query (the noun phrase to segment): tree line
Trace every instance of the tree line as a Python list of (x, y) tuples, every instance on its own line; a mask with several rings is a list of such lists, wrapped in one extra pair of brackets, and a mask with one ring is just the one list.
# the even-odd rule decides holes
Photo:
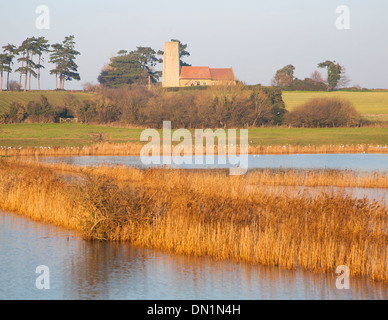
[(149, 91), (145, 86), (137, 85), (120, 88), (104, 88), (97, 94), (92, 96), (87, 100), (79, 100), (76, 95), (69, 93), (65, 96), (61, 105), (54, 106), (49, 103), (46, 97), (42, 96), (40, 101), (32, 101), (25, 105), (18, 103), (13, 103), (7, 112), (0, 116), (0, 123), (45, 122), (59, 122), (61, 118), (76, 118), (77, 122), (88, 124), (121, 124), (157, 128), (161, 128), (164, 120), (168, 119), (175, 128), (214, 128), (255, 127), (265, 125), (281, 125), (286, 111), (280, 89), (269, 87), (254, 86), (250, 87), (240, 84), (235, 86), (208, 87), (204, 90), (187, 90), (171, 91), (164, 88), (155, 88)]
[(318, 64), (318, 68), (327, 70), (327, 81), (324, 80), (321, 73), (317, 70), (316, 70), (307, 78), (303, 80), (299, 79), (294, 76), (295, 67), (291, 64), (288, 65), (278, 70), (271, 82), (271, 85), (282, 88), (284, 90), (292, 90), (315, 91), (331, 91), (348, 85), (350, 81), (345, 74), (345, 68), (335, 61), (331, 61), (327, 60)]
[[(76, 57), (81, 54), (75, 48), (75, 39), (74, 34), (66, 37), (61, 43), (57, 43), (50, 45), (45, 37), (29, 37), (24, 40), (21, 45), (17, 46), (9, 43), (1, 48), (4, 50), (0, 54), (0, 91), (3, 91), (3, 80), (6, 73), (6, 89), (10, 91), (10, 85), (9, 76), (12, 71), (19, 74), (19, 81), (16, 88), (20, 90), (23, 84), (24, 92), (31, 89), (31, 83), (33, 77), (38, 80), (38, 90), (40, 90), (41, 76), (41, 69), (45, 68), (44, 63), (45, 55), (48, 54), (50, 63), (54, 64), (54, 68), (50, 70), (50, 74), (55, 75), (56, 79), (56, 89), (64, 89), (65, 81), (80, 80), (80, 76), (78, 72), (78, 66), (75, 62)], [(14, 70), (15, 61), (19, 63), (19, 67)], [(24, 83), (21, 82), (24, 76)]]
[(76, 122), (88, 124), (115, 124), (156, 128), (161, 128), (165, 119), (170, 120), (174, 128), (225, 128), (271, 126), (286, 125), (292, 127), (316, 128), (321, 127), (352, 127), (365, 125), (369, 123), (363, 120), (352, 104), (348, 101), (336, 98), (320, 98), (312, 99), (288, 112), (286, 111), (280, 88), (256, 86), (246, 86), (239, 84), (235, 86), (206, 87), (193, 89), (172, 90), (164, 88), (155, 88), (149, 91), (145, 86), (137, 85), (120, 88), (104, 88), (96, 95), (91, 96), (89, 100), (79, 100), (76, 95), (68, 92), (60, 105), (52, 105), (43, 94), (39, 101), (32, 101), (27, 104), (13, 103), (7, 112), (0, 115), (0, 123), (29, 123), (60, 122), (61, 118), (72, 119)]

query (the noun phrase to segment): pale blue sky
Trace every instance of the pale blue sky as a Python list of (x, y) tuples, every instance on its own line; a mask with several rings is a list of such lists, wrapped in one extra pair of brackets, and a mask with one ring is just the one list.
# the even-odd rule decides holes
[[(163, 43), (173, 38), (188, 44), (188, 49), (192, 56), (185, 60), (193, 65), (216, 67), (233, 67), (237, 78), (247, 83), (269, 85), (276, 70), (290, 63), (296, 67), (295, 76), (302, 79), (309, 76), (316, 68), (318, 63), (325, 60), (335, 60), (346, 67), (348, 77), (356, 84), (370, 88), (388, 88), (388, 0), (274, 0), (270, 1), (240, 0), (200, 0), (192, 1), (164, 0), (133, 1), (125, 0), (65, 0), (19, 0), (7, 1), (1, 0), (0, 46), (10, 43), (18, 45), (28, 36), (45, 36), (51, 43), (60, 42), (67, 35), (74, 34), (81, 55), (77, 60), (82, 81), (66, 82), (67, 89), (80, 89), (84, 82), (97, 82), (97, 77), (101, 69), (119, 49), (133, 50), (138, 46), (150, 46), (156, 50), (163, 49)], [(47, 5), (50, 9), (50, 30), (38, 30), (35, 26), (36, 15), (35, 10), (38, 5)], [(341, 5), (347, 5), (350, 9), (350, 30), (338, 30), (335, 23), (338, 16), (335, 9)], [(42, 76), (42, 89), (51, 89), (55, 87), (55, 78), (47, 73), (52, 66), (47, 64)]]

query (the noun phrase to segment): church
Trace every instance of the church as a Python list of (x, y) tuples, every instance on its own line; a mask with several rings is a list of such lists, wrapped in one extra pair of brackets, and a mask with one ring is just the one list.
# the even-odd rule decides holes
[(177, 87), (200, 86), (225, 85), (235, 85), (236, 81), (233, 70), (232, 68), (216, 68), (192, 66), (180, 66), (179, 46), (178, 42), (173, 41), (171, 42), (166, 42), (164, 46), (162, 86), (165, 87)]

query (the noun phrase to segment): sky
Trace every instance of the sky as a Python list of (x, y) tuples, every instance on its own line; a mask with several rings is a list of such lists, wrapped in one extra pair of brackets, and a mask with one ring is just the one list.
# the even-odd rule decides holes
[[(296, 78), (303, 79), (311, 75), (321, 61), (334, 60), (346, 68), (346, 75), (351, 80), (350, 84), (368, 88), (388, 88), (388, 1), (384, 0), (238, 0), (199, 0), (193, 1), (171, 0), (151, 0), (143, 1), (121, 0), (38, 0), (0, 0), (0, 47), (9, 43), (19, 46), (26, 37), (45, 36), (51, 44), (64, 41), (65, 36), (75, 35), (76, 49), (82, 53), (77, 58), (81, 80), (66, 82), (65, 89), (82, 89), (82, 84), (89, 82), (98, 83), (97, 78), (101, 70), (120, 49), (135, 50), (137, 46), (150, 46), (156, 51), (163, 50), (164, 42), (177, 38), (187, 45), (191, 55), (184, 60), (194, 66), (233, 67), (236, 78), (247, 84), (269, 85), (277, 70), (289, 64), (294, 65)], [(55, 89), (55, 77), (48, 72), (54, 67), (45, 60), (46, 69), (42, 71), (41, 89)], [(40, 16), (35, 9), (44, 4), (49, 10), (49, 29), (37, 29), (36, 22)], [(349, 28), (338, 28), (338, 22), (343, 12), (337, 13), (336, 8), (342, 5), (349, 7)], [(19, 75), (13, 74), (9, 78), (17, 80)], [(33, 89), (37, 88), (37, 81), (33, 81)], [(326, 70), (318, 70), (326, 77)]]

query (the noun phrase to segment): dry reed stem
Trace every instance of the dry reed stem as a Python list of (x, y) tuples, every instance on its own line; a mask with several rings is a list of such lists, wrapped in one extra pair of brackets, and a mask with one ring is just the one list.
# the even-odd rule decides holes
[[(229, 176), (223, 171), (189, 171), (154, 169), (144, 170), (121, 167), (82, 168), (70, 165), (29, 163), (13, 160), (1, 160), (0, 165), (0, 207), (39, 220), (82, 231), (86, 238), (96, 239), (130, 241), (135, 244), (198, 256), (211, 256), (215, 258), (282, 266), (290, 269), (301, 268), (315, 272), (333, 272), (338, 265), (348, 265), (352, 276), (363, 276), (382, 281), (388, 281), (388, 260), (387, 249), (388, 211), (386, 205), (366, 199), (355, 199), (342, 193), (333, 194), (320, 192), (313, 197), (300, 193), (294, 196), (268, 193), (265, 183), (296, 185), (302, 183), (318, 184), (337, 183), (342, 179), (350, 179), (349, 184), (361, 184), (370, 185), (381, 183), (386, 187), (386, 176), (371, 176), (361, 180), (353, 179), (349, 172), (342, 176), (327, 172), (311, 174), (307, 172), (299, 176), (294, 172), (278, 174), (267, 171), (240, 176)], [(260, 185), (252, 192), (247, 191), (247, 184), (259, 181)]]
[[(0, 156), (93, 156), (139, 156), (143, 146), (142, 144), (129, 142), (125, 143), (100, 143), (89, 146), (73, 147), (0, 147)], [(358, 144), (356, 145), (324, 145), (318, 146), (310, 145), (306, 146), (290, 145), (257, 145), (248, 147), (248, 154), (310, 154), (343, 153), (388, 153), (388, 146), (379, 146)], [(224, 151), (219, 150), (217, 145), (213, 145), (211, 149), (215, 151), (207, 154), (226, 154)], [(198, 154), (198, 149), (197, 151), (193, 145), (192, 152), (193, 155)], [(206, 154), (206, 147), (204, 146), (201, 154)], [(240, 149), (238, 145), (235, 150), (239, 155)], [(162, 146), (159, 154), (163, 154)]]

